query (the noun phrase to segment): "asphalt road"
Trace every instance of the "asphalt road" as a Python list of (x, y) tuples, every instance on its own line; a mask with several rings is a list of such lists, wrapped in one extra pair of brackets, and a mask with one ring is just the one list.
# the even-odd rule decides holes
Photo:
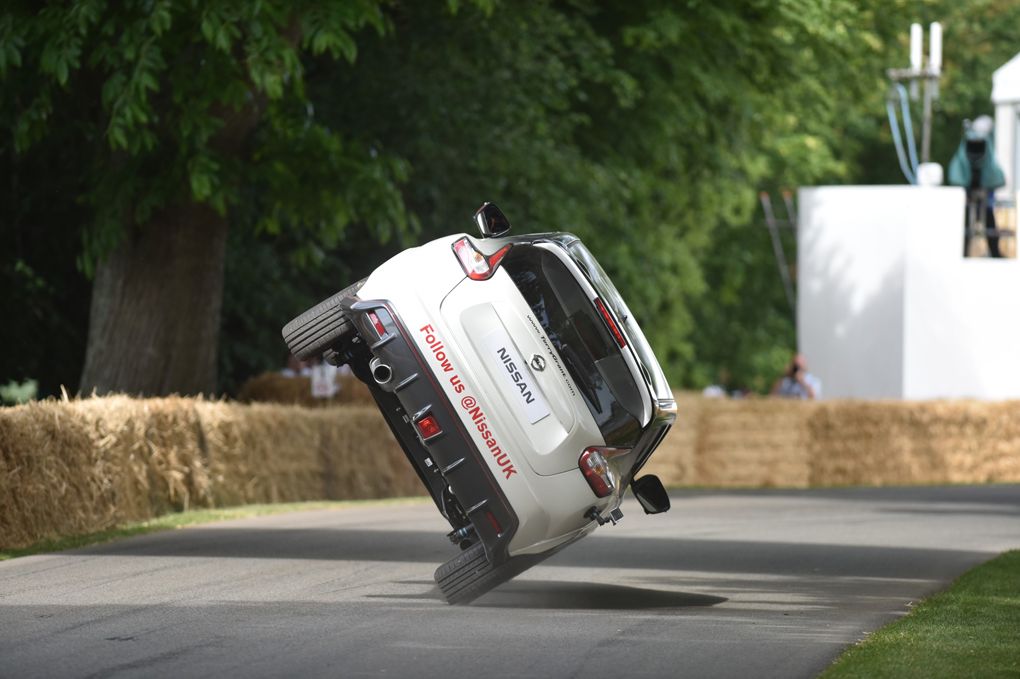
[(309, 512), (222, 523), (135, 538), (109, 545), (0, 563), (0, 677), (168, 676), (435, 677), (812, 677), (861, 636), (906, 612), (911, 602), (948, 584), (956, 575), (1004, 550), (1020, 547), (1020, 485), (946, 488), (675, 493), (670, 513), (649, 518), (631, 503), (620, 526), (604, 528), (465, 608), (443, 604), (431, 579), (433, 568), (451, 554), (438, 513), (428, 504)]

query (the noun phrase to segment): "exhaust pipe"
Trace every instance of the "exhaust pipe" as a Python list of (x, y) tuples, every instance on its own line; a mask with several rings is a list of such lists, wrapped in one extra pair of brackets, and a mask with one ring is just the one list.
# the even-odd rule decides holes
[(378, 385), (383, 385), (389, 382), (392, 377), (392, 370), (390, 366), (384, 363), (379, 358), (374, 358), (370, 363), (370, 368), (373, 378)]

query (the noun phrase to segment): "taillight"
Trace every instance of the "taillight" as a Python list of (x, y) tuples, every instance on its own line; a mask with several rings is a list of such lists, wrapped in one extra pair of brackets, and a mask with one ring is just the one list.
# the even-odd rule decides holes
[(492, 526), (494, 530), (497, 535), (501, 535), (503, 531), (501, 525), (499, 521), (492, 511), (486, 511), (486, 516), (488, 520)]
[(607, 457), (628, 451), (614, 448), (588, 447), (579, 458), (579, 467), (590, 486), (597, 497), (606, 497), (615, 490), (617, 481), (615, 473), (609, 465)]
[(609, 311), (604, 304), (601, 299), (596, 298), (594, 301), (595, 305), (618, 345), (623, 349), (626, 345), (626, 341), (623, 335)]
[(375, 312), (369, 312), (368, 315), (369, 319), (373, 325), (380, 338), (386, 335), (386, 329), (384, 325), (381, 321), (378, 316)]
[(473, 280), (486, 280), (494, 274), (500, 262), (511, 249), (512, 244), (507, 244), (490, 256), (486, 257), (473, 246), (469, 238), (465, 237), (453, 243), (453, 249), (466, 275)]

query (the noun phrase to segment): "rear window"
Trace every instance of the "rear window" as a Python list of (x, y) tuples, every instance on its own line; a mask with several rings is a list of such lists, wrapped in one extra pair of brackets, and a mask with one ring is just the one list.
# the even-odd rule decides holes
[(561, 260), (547, 250), (529, 245), (518, 245), (511, 249), (502, 264), (541, 324), (591, 412), (607, 444), (612, 446), (631, 447), (637, 442), (641, 432), (642, 395), (619, 349), (592, 302)]

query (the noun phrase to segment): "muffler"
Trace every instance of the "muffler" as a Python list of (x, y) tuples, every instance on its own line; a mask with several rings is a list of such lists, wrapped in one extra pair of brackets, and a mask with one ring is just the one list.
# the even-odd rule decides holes
[(392, 378), (392, 369), (388, 364), (384, 363), (378, 358), (374, 358), (369, 365), (373, 378), (378, 385), (383, 385), (389, 382)]

